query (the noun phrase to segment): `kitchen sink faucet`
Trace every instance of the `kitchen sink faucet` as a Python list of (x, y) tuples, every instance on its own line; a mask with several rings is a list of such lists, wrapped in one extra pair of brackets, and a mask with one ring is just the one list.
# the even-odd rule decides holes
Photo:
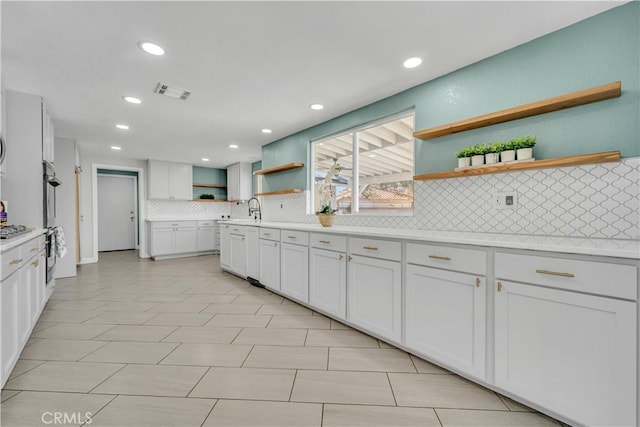
[[(257, 219), (261, 220), (261, 210), (260, 203), (258, 199), (254, 197), (252, 197), (247, 201), (249, 213), (249, 217), (253, 215), (254, 219), (258, 220)], [(254, 199), (257, 203), (257, 207), (253, 207), (252, 208), (251, 203)], [(256, 218), (256, 214), (257, 212), (258, 216)]]

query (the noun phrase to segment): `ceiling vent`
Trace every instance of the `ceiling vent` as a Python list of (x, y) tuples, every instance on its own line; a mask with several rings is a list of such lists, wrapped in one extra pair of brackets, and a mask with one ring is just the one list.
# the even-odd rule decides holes
[(154, 92), (164, 96), (177, 99), (186, 100), (191, 93), (191, 92), (184, 89), (178, 87), (172, 86), (159, 82), (156, 86)]

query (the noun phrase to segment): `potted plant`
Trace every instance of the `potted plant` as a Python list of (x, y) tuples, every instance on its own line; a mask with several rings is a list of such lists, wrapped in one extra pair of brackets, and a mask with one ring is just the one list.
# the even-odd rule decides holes
[(504, 151), (505, 145), (503, 142), (496, 142), (488, 146), (488, 153), (485, 154), (485, 164), (493, 164), (498, 163), (500, 152)]
[(513, 147), (516, 151), (517, 159), (520, 160), (530, 159), (533, 158), (533, 148), (536, 143), (536, 136), (520, 136), (522, 137), (515, 138), (510, 141)]
[(335, 216), (336, 209), (334, 209), (329, 205), (324, 205), (316, 212), (316, 216), (317, 214), (320, 222), (323, 227), (330, 227), (334, 224)]
[(512, 143), (511, 139), (510, 141), (504, 144), (504, 149), (500, 154), (501, 159), (499, 160), (502, 162), (510, 162), (515, 161), (516, 157), (516, 153)]
[(471, 151), (470, 147), (466, 147), (464, 148), (463, 148), (459, 151), (455, 152), (454, 154), (458, 159), (458, 168), (469, 167), (471, 164)]
[(489, 144), (482, 144), (480, 145), (475, 145), (470, 148), (472, 154), (471, 161), (471, 166), (479, 166), (484, 164), (485, 156), (489, 149)]

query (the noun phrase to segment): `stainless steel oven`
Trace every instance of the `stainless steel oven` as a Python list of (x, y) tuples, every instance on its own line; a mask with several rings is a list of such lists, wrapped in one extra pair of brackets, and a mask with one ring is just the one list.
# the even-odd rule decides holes
[(46, 283), (49, 284), (52, 280), (55, 268), (56, 260), (55, 236), (56, 216), (56, 202), (55, 191), (56, 187), (60, 185), (61, 181), (56, 177), (54, 165), (44, 160), (43, 165), (43, 224), (46, 229)]
[(55, 270), (56, 259), (55, 240), (55, 228), (48, 228), (45, 235), (45, 241), (46, 269), (46, 285), (49, 285), (53, 277)]

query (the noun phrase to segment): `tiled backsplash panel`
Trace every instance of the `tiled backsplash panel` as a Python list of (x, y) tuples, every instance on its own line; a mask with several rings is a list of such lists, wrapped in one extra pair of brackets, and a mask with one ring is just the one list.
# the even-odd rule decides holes
[[(640, 239), (640, 158), (627, 158), (620, 162), (508, 173), (442, 180), (420, 181), (415, 182), (415, 207), (413, 216), (339, 216), (335, 225), (366, 226), (392, 228), (412, 228), (434, 230), (602, 238), (629, 239)], [(263, 219), (271, 221), (302, 222), (317, 222), (315, 216), (306, 214), (309, 192), (298, 194), (265, 197), (263, 201)], [(507, 210), (497, 209), (495, 201), (496, 193), (514, 192), (518, 195), (516, 209)]]
[(230, 215), (230, 203), (214, 202), (200, 202), (172, 200), (148, 200), (147, 207), (147, 219), (174, 219), (178, 218), (191, 219), (208, 219), (221, 218), (221, 215)]

